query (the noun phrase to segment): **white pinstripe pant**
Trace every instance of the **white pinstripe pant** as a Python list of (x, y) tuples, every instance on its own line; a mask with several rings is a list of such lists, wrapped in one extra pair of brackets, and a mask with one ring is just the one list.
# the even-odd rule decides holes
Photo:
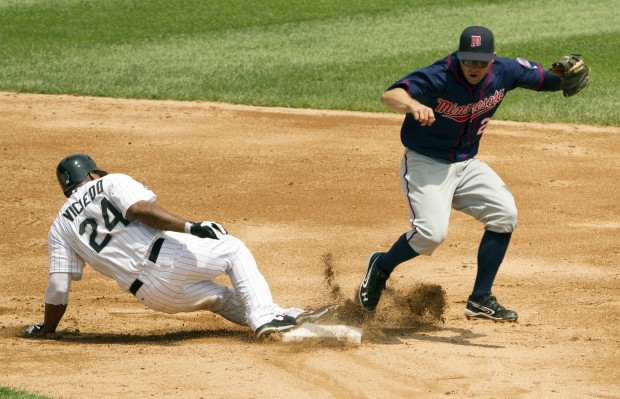
[[(269, 322), (278, 314), (290, 314), (294, 317), (303, 310), (296, 308), (285, 310), (274, 304), (268, 284), (259, 270), (252, 254), (242, 241), (232, 235), (225, 235), (219, 240), (199, 238), (188, 234), (165, 232), (161, 237), (165, 239), (156, 262), (145, 261), (145, 267), (139, 278), (144, 284), (135, 295), (145, 305), (153, 310), (169, 313), (189, 312), (201, 310), (209, 310), (239, 325), (249, 326), (253, 331), (264, 324)], [(225, 273), (232, 282), (233, 288), (217, 284), (211, 280)]]

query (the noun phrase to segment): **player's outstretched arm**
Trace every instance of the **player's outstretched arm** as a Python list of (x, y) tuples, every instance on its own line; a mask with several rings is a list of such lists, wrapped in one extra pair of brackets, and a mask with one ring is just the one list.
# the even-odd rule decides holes
[(223, 235), (227, 234), (226, 229), (219, 223), (209, 221), (201, 222), (191, 222), (177, 216), (156, 204), (145, 201), (139, 201), (128, 208), (126, 214), (126, 218), (131, 221), (136, 220), (150, 227), (163, 231), (168, 231), (183, 232), (197, 236), (201, 238), (219, 239)]
[(44, 322), (33, 326), (28, 327), (23, 331), (26, 336), (33, 337), (42, 337), (49, 333), (54, 333), (66, 310), (68, 302), (71, 282), (71, 274), (63, 272), (53, 272), (49, 274), (48, 286), (45, 293), (45, 299)]
[(187, 220), (177, 216), (156, 204), (145, 201), (139, 201), (128, 208), (125, 216), (128, 220), (132, 221), (136, 220), (152, 228), (164, 231), (168, 231), (183, 232)]

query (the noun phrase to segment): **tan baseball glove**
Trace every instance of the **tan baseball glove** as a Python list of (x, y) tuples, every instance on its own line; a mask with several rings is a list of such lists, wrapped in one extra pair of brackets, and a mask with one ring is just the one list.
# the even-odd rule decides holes
[(585, 88), (589, 81), (591, 70), (585, 63), (582, 57), (578, 54), (570, 54), (553, 63), (550, 69), (551, 73), (561, 78), (561, 88), (565, 97), (569, 97), (575, 95)]

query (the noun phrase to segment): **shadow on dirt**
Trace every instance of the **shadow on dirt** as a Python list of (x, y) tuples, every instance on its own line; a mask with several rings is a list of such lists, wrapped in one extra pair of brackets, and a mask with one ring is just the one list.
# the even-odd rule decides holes
[(132, 334), (96, 333), (92, 333), (61, 331), (55, 334), (46, 336), (45, 339), (65, 342), (91, 344), (115, 344), (124, 345), (141, 344), (172, 345), (184, 341), (199, 339), (229, 339), (251, 341), (254, 339), (249, 331), (236, 331), (228, 329), (219, 329), (215, 330), (198, 330), (180, 331), (157, 334), (140, 335)]
[(398, 345), (411, 345), (410, 340), (415, 340), (463, 346), (490, 348), (502, 348), (504, 346), (488, 344), (478, 344), (471, 341), (486, 336), (483, 334), (476, 334), (467, 329), (434, 327), (426, 332), (422, 332), (418, 329), (414, 328), (398, 328), (370, 329), (364, 331), (364, 341), (375, 344)]

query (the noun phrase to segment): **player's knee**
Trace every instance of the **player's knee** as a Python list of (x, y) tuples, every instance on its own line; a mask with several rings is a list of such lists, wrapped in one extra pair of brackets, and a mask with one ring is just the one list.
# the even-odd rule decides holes
[(447, 234), (446, 232), (439, 232), (441, 233), (436, 233), (430, 236), (428, 240), (429, 246), (430, 247), (434, 250), (438, 247), (445, 241)]
[(492, 220), (487, 223), (485, 227), (490, 230), (497, 232), (506, 232), (506, 233), (514, 231), (517, 225), (518, 216), (518, 212), (516, 207), (507, 207)]
[(224, 244), (220, 249), (220, 252), (224, 255), (229, 257), (235, 255), (240, 249), (245, 247), (245, 244), (238, 238), (232, 235), (228, 234), (219, 239), (219, 243)]
[(431, 228), (425, 228), (418, 226), (414, 233), (413, 239), (411, 241), (413, 249), (420, 254), (427, 255), (431, 255), (445, 240), (447, 236), (447, 229)]
[(518, 222), (518, 214), (516, 210), (515, 211), (512, 217), (511, 222), (511, 226), (512, 230), (516, 229)]
[(510, 233), (511, 232), (517, 227), (518, 213), (516, 207), (511, 207), (507, 212), (505, 217), (506, 221), (506, 227)]

